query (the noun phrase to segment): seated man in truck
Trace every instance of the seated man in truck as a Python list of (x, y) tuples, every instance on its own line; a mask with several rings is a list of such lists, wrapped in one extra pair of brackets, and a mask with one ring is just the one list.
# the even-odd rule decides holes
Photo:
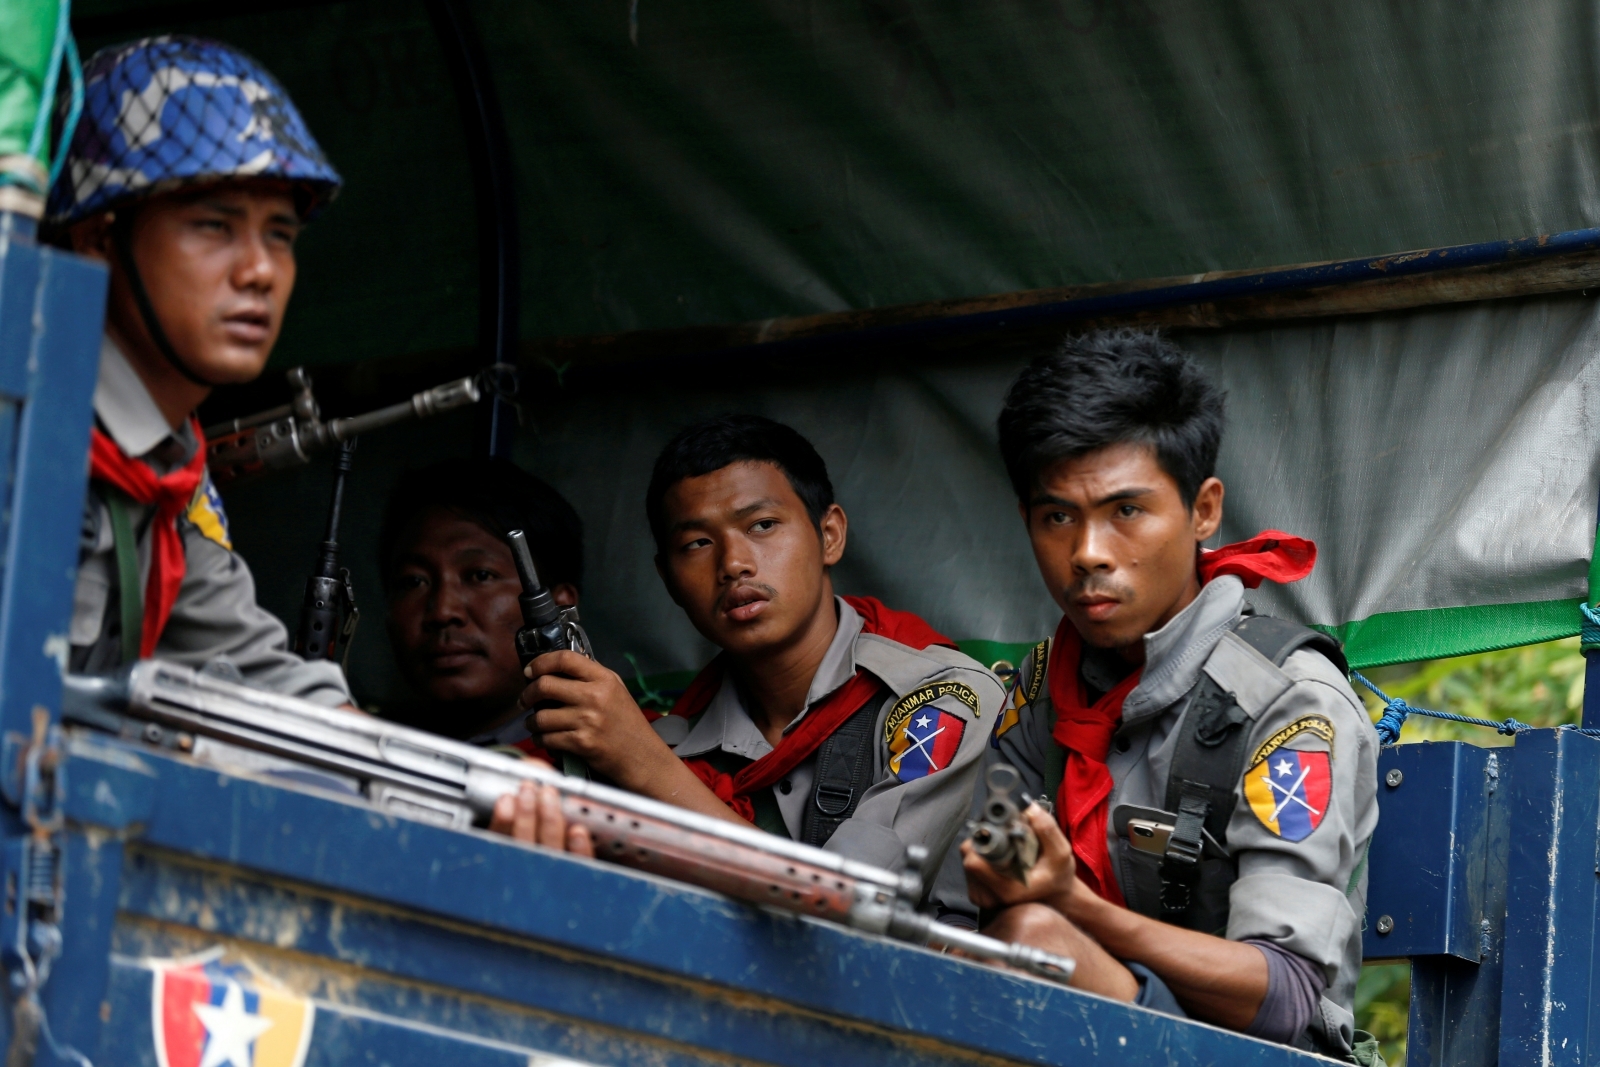
[[(673, 438), (657, 459), (645, 501), (660, 577), (697, 630), (723, 650), (696, 678), (670, 714), (649, 725), (617, 674), (573, 652), (548, 653), (529, 665), (530, 683), (521, 698), (549, 750), (573, 753), (625, 789), (706, 814), (739, 821), (881, 866), (899, 867), (910, 845), (927, 849), (925, 873), (938, 872), (965, 819), (988, 723), (1004, 697), (997, 679), (913, 614), (891, 610), (873, 598), (836, 596), (831, 575), (846, 548), (847, 523), (819, 454), (797, 431), (759, 416), (729, 415), (691, 426)], [(957, 869), (929, 889), (930, 900), (949, 921), (966, 926), (974, 915)]]
[(327, 661), (306, 662), (289, 650), (284, 625), (256, 603), (252, 575), (232, 546), (222, 502), (206, 471), (206, 448), (193, 412), (215, 387), (256, 379), (273, 349), (296, 278), (295, 242), (302, 225), (336, 194), (340, 182), (282, 88), (250, 58), (222, 44), (190, 38), (161, 37), (103, 49), (86, 65), (84, 111), (49, 203), (47, 223), (72, 250), (108, 263), (110, 286), (90, 452), (91, 470), (70, 639), (70, 670), (103, 673), (139, 658), (155, 657), (197, 666), (225, 657), (253, 684), (332, 706), (349, 704), (349, 691), (339, 666)]
[(540, 576), (559, 605), (572, 607), (578, 600), (583, 560), (581, 520), (569, 503), (546, 483), (505, 460), (451, 460), (402, 474), (390, 494), (379, 539), (379, 564), (387, 596), (389, 638), (400, 673), (421, 700), (382, 709), (384, 717), (456, 739), (513, 747), (548, 760), (548, 754), (528, 735), (518, 698), (527, 683), (513, 641), (523, 622), (518, 599), (522, 590), (504, 534), (515, 528), (525, 531)]
[(1330, 639), (1290, 623), (1251, 615), (1244, 588), (1304, 577), (1316, 557), (1311, 543), (1274, 532), (1208, 553), (1200, 549), (1222, 522), (1223, 483), (1213, 474), (1223, 429), (1223, 395), (1182, 352), (1154, 334), (1118, 331), (1068, 341), (1058, 353), (1035, 360), (1014, 382), (999, 419), (1001, 449), (1042, 577), (1065, 615), (1053, 639), (1038, 646), (1019, 672), (1007, 710), (995, 724), (990, 760), (1017, 768), (1026, 795), (1054, 797), (1059, 824), (1036, 805), (1027, 813), (1043, 844), (1042, 859), (1023, 885), (997, 873), (965, 846), (972, 898), (984, 909), (987, 933), (1077, 959), (1076, 986), (1326, 1054), (1345, 1057), (1353, 1046), (1352, 996), (1360, 969), (1366, 850), (1376, 822), (1376, 736)]

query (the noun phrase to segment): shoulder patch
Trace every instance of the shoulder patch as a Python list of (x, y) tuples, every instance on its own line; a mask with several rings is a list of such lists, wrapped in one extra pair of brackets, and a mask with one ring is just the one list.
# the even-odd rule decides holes
[(1268, 737), (1255, 751), (1249, 761), (1252, 766), (1259, 763), (1273, 752), (1302, 733), (1310, 732), (1320, 737), (1332, 747), (1335, 737), (1335, 728), (1329, 719), (1320, 715), (1309, 715), (1296, 720)]
[(1291, 842), (1299, 842), (1309, 836), (1323, 821), (1331, 800), (1331, 772), (1328, 752), (1282, 749), (1255, 764), (1244, 774), (1243, 791), (1252, 811), (1264, 827), (1276, 836)]
[(1026, 667), (1018, 672), (1010, 692), (1010, 698), (997, 722), (990, 739), (991, 747), (997, 747), (1002, 736), (1019, 723), (1021, 708), (1034, 704), (1042, 689), (1048, 656), (1049, 640), (1038, 643), (1031, 649)]
[(886, 718), (884, 730), (884, 740), (886, 744), (892, 744), (901, 727), (915, 710), (941, 697), (951, 696), (971, 709), (975, 718), (981, 715), (981, 701), (977, 694), (970, 688), (960, 682), (946, 681), (925, 684), (903, 697), (894, 704)]
[(890, 741), (888, 768), (901, 782), (913, 781), (948, 767), (958, 754), (966, 723), (961, 717), (933, 706), (905, 719)]
[(1029, 667), (1030, 671), (1027, 689), (1027, 703), (1031, 704), (1037, 699), (1044, 681), (1050, 641), (1048, 639), (1035, 645), (1030, 653)]
[(190, 503), (185, 517), (205, 537), (227, 550), (232, 551), (230, 530), (221, 497), (208, 475), (202, 481)]

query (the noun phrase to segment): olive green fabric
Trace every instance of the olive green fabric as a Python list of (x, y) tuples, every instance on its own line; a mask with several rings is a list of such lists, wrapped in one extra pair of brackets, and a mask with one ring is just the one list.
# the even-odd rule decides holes
[[(745, 320), (1081, 283), (1297, 263), (1571, 229), (1600, 223), (1599, 69), (1590, 8), (1573, 0), (1289, 3), (1266, 0), (1069, 0), (981, 3), (958, 0), (695, 0), (639, 3), (635, 44), (625, 2), (463, 0), (484, 39), (513, 151), (523, 262), (522, 334), (529, 338)], [(283, 81), (348, 184), (340, 200), (305, 240), (300, 290), (276, 359), (280, 365), (350, 361), (472, 344), (475, 328), (474, 214), (466, 144), (448, 71), (420, 0), (362, 0), (205, 18), (172, 22), (172, 5), (82, 0), (75, 9), (86, 49), (145, 30), (199, 31), (247, 48)]]
[(111, 523), (117, 571), (120, 623), (121, 662), (124, 666), (139, 659), (142, 651), (143, 601), (137, 543), (129, 513), (130, 501), (118, 489), (103, 485), (103, 496)]

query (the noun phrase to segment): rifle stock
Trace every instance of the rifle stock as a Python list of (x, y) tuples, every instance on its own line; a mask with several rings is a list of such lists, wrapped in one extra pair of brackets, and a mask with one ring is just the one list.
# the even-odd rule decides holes
[(497, 799), (528, 781), (557, 788), (566, 819), (589, 829), (598, 858), (721, 893), (747, 903), (804, 915), (1010, 967), (1063, 984), (1071, 979), (1075, 962), (1025, 946), (1009, 944), (937, 922), (913, 908), (921, 893), (921, 877), (914, 868), (898, 873), (579, 778), (564, 777), (551, 768), (371, 718), (248, 687), (175, 664), (147, 659), (112, 677), (66, 676), (63, 696), (65, 720), (187, 753), (205, 748), (203, 740), (246, 749), (273, 760), (328, 773), (337, 788), (353, 780), (368, 801), (394, 815), (455, 828), (486, 823)]

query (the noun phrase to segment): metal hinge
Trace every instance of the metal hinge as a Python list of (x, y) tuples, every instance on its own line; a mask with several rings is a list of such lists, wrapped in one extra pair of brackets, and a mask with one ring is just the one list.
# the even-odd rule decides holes
[(32, 1063), (41, 1035), (58, 1056), (85, 1066), (89, 1061), (74, 1049), (57, 1046), (38, 996), (63, 948), (61, 926), (64, 904), (61, 833), (64, 823), (62, 804), (66, 789), (60, 726), (51, 723), (49, 712), (38, 706), (33, 711), (33, 732), (25, 744), (15, 736), (6, 737), (4, 747), (8, 767), (16, 768), (4, 783), (6, 798), (19, 807), (28, 832), (5, 842), (0, 850), (0, 883), (5, 897), (0, 915), (0, 966), (5, 973), (7, 991), (12, 1003), (12, 1033), (6, 1064)]

